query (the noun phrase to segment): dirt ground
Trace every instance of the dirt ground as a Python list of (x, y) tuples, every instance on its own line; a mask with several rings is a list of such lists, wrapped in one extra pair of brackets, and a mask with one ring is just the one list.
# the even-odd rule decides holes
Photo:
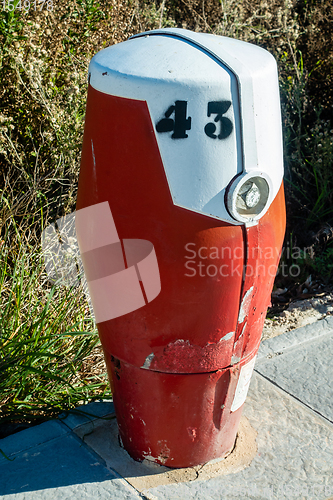
[(329, 315), (333, 314), (333, 292), (319, 297), (314, 297), (309, 299), (297, 300), (289, 304), (288, 308), (271, 318), (267, 318), (265, 321), (262, 337), (262, 341), (276, 336), (286, 332), (312, 323)]

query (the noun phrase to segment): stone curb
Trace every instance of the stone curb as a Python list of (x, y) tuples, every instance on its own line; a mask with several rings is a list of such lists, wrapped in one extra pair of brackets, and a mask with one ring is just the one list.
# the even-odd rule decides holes
[(293, 348), (297, 348), (302, 344), (309, 343), (317, 340), (321, 337), (326, 335), (333, 334), (333, 316), (329, 316), (310, 324), (296, 329), (266, 340), (261, 343), (257, 356), (256, 365), (257, 365), (261, 362), (283, 353), (288, 350)]

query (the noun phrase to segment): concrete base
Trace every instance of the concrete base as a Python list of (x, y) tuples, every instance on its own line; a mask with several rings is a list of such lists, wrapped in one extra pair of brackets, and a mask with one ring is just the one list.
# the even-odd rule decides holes
[(213, 460), (204, 465), (192, 467), (175, 469), (162, 466), (147, 460), (140, 462), (133, 460), (129, 455), (119, 444), (117, 422), (100, 421), (96, 421), (93, 428), (90, 423), (79, 427), (74, 433), (81, 436), (86, 444), (105, 460), (107, 467), (115, 471), (121, 476), (139, 492), (150, 498), (149, 490), (160, 486), (191, 482), (198, 480), (206, 480), (223, 475), (238, 472), (249, 465), (257, 453), (256, 438), (257, 434), (251, 426), (247, 419), (243, 416), (234, 448), (227, 458)]

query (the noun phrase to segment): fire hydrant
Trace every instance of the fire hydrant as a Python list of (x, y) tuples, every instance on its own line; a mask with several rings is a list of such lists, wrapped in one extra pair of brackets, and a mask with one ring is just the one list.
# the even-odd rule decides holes
[(171, 467), (195, 466), (226, 455), (233, 447), (257, 352), (282, 246), (285, 228), (285, 208), (283, 188), (283, 156), (280, 106), (276, 61), (266, 50), (238, 40), (179, 29), (161, 29), (137, 35), (124, 42), (103, 50), (94, 56), (89, 67), (89, 85), (76, 214), (76, 232), (100, 337), (114, 393), (114, 401), (121, 440), (128, 453), (136, 460), (148, 460)]

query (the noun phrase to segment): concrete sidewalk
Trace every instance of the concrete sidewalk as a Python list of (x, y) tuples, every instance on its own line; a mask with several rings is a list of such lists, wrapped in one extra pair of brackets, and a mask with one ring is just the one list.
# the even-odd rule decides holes
[(239, 461), (226, 460), (209, 466), (173, 471), (164, 467), (133, 461), (119, 445), (113, 407), (111, 402), (93, 403), (64, 418), (50, 421), (0, 440), (0, 498), (6, 500), (69, 499), (73, 500), (90, 499), (165, 499), (234, 500), (239, 499), (262, 500), (270, 499), (321, 500), (333, 500), (333, 317), (328, 317), (315, 323), (263, 342), (260, 348), (243, 414), (242, 428), (247, 436), (252, 436), (255, 452), (242, 461), (247, 452), (239, 443)]

